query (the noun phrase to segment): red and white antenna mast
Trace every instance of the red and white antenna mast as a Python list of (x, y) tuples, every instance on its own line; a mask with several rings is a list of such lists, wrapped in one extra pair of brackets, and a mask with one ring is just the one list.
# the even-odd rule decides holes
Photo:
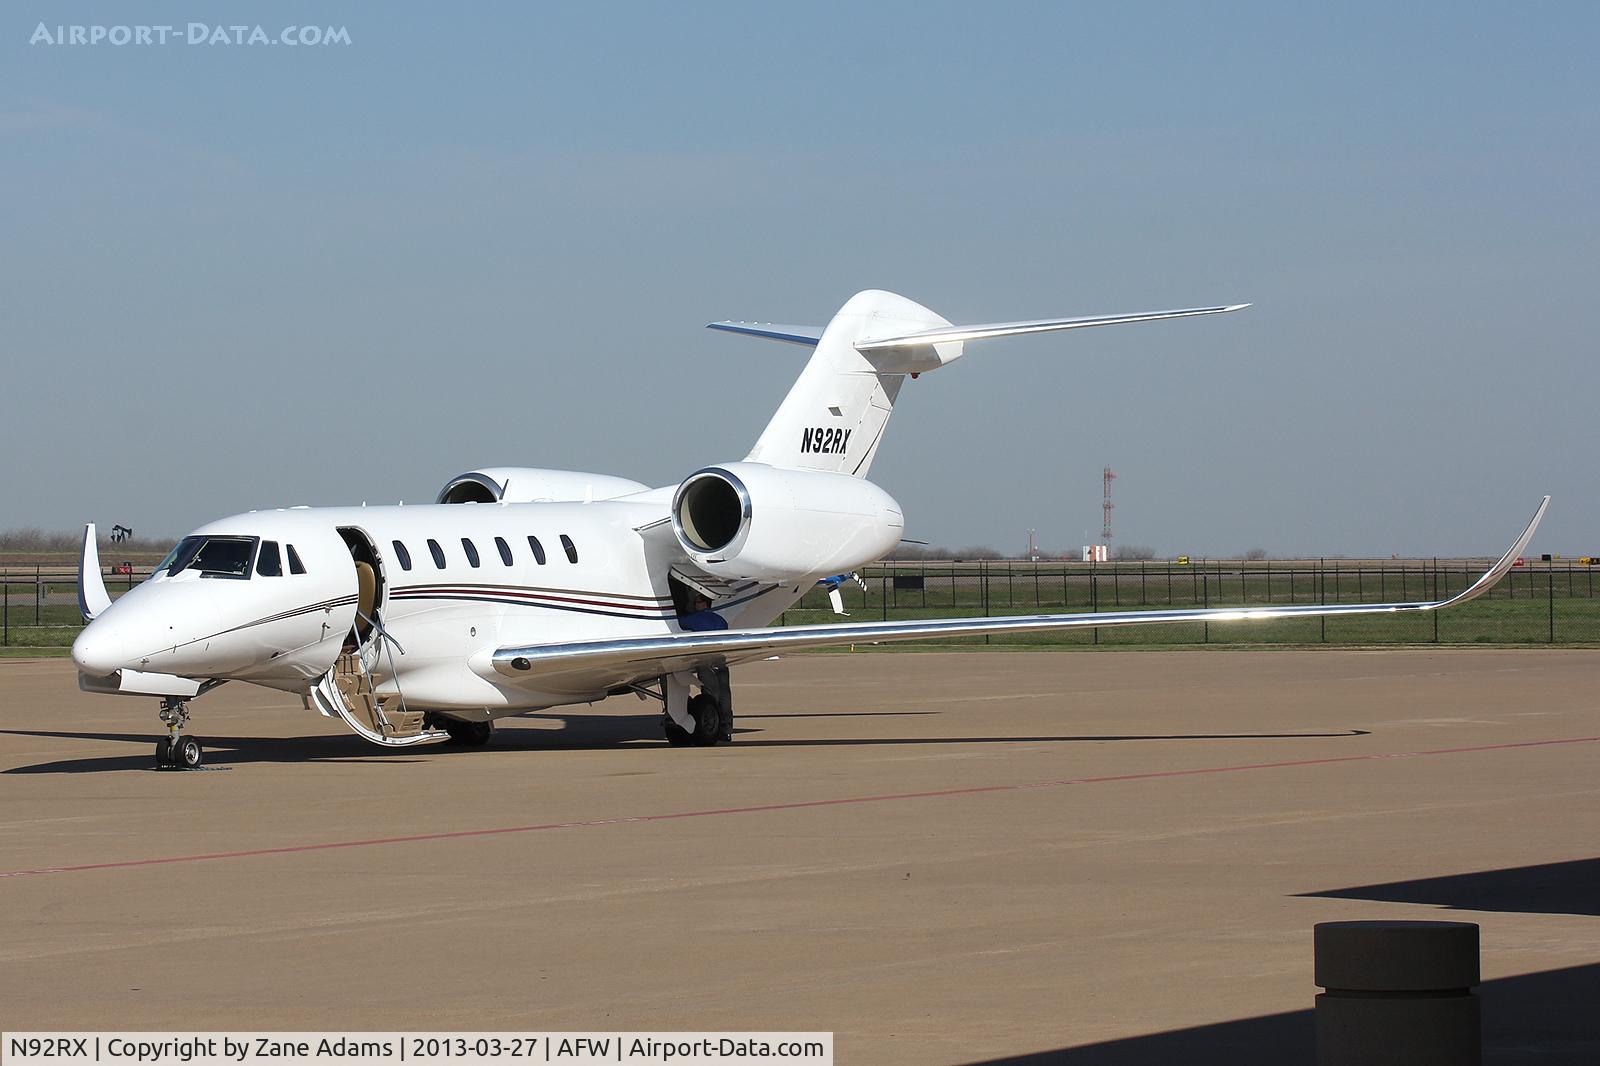
[(1117, 476), (1107, 464), (1103, 472), (1103, 526), (1101, 536), (1103, 542), (1109, 543), (1113, 535), (1112, 530), (1112, 513), (1114, 506), (1112, 499), (1112, 482)]

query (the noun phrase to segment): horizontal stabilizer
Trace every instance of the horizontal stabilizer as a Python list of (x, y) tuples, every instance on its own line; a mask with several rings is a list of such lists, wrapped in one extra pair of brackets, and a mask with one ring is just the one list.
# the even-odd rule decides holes
[(731, 321), (721, 321), (708, 324), (708, 329), (738, 333), (809, 346), (817, 346), (823, 332), (823, 327), (799, 325)]
[[(1247, 303), (1210, 307), (1126, 314), (992, 323), (967, 326), (951, 326), (880, 338), (868, 337), (857, 341), (853, 346), (860, 352), (878, 351), (895, 348), (1049, 332), (1106, 325), (1149, 321), (1225, 313), (1251, 306)], [(726, 328), (722, 323), (711, 328)], [(787, 329), (795, 327), (771, 327), (777, 329)]]

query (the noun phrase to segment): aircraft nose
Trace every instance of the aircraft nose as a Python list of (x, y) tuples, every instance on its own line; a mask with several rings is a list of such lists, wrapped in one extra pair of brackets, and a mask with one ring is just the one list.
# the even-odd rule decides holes
[(126, 644), (107, 619), (101, 618), (90, 623), (73, 642), (71, 650), (72, 659), (82, 673), (98, 677), (109, 676), (126, 665), (129, 651)]

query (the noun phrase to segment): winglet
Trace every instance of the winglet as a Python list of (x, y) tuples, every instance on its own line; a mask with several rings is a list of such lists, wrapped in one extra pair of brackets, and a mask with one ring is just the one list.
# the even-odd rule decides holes
[(89, 522), (86, 526), (80, 557), (77, 586), (79, 607), (85, 622), (91, 621), (110, 607), (111, 601), (105, 587), (98, 557), (95, 524)]
[(1461, 593), (1437, 604), (1438, 608), (1450, 607), (1478, 598), (1499, 582), (1512, 567), (1531, 541), (1549, 505), (1551, 496), (1545, 495), (1535, 513), (1523, 532), (1505, 554), (1475, 582)]

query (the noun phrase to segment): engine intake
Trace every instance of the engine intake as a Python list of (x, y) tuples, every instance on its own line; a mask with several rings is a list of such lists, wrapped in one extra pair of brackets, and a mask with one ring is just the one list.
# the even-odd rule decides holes
[(752, 514), (748, 490), (736, 477), (726, 471), (706, 470), (693, 475), (680, 487), (673, 513), (675, 526), (681, 539), (688, 545), (703, 552), (714, 552), (730, 544), (737, 536)]
[(487, 468), (461, 474), (450, 480), (439, 493), (437, 502), (441, 504), (481, 503), (566, 502), (611, 499), (647, 490), (647, 486), (625, 478), (584, 472), (534, 468)]
[(848, 571), (884, 556), (899, 542), (904, 526), (902, 511), (892, 497), (872, 483), (840, 473), (781, 469), (744, 462), (700, 469), (683, 481), (674, 495), (671, 511), (673, 529), (683, 551), (702, 569), (716, 576), (779, 582)]

